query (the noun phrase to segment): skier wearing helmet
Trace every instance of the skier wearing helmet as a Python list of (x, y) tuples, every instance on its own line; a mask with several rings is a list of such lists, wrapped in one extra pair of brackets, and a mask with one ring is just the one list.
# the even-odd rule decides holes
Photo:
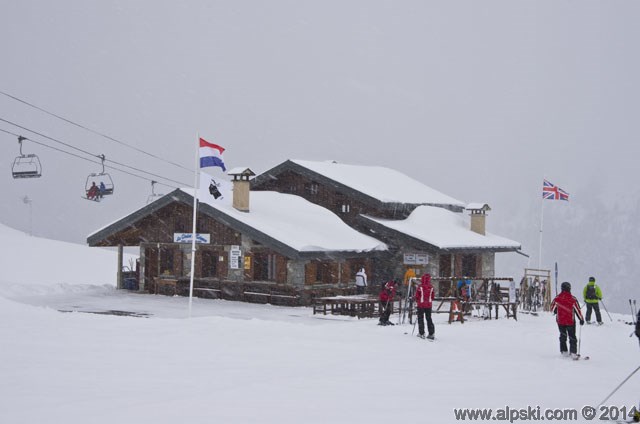
[[(560, 351), (563, 356), (570, 356), (574, 359), (578, 359), (577, 350), (576, 325), (574, 315), (579, 318), (580, 325), (584, 325), (584, 321), (578, 300), (571, 294), (571, 285), (568, 281), (561, 284), (561, 293), (556, 296), (551, 305), (553, 313), (556, 314), (556, 319), (560, 334)], [(567, 337), (569, 340), (569, 353), (567, 350)]]

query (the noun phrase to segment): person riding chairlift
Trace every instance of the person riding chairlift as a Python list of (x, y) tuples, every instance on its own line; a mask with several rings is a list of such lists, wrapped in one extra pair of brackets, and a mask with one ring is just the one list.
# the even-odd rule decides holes
[(98, 193), (100, 198), (102, 198), (106, 192), (106, 187), (103, 181), (101, 181), (98, 189), (99, 193)]
[(90, 200), (97, 200), (99, 193), (98, 185), (97, 187), (95, 183), (93, 181), (91, 186), (87, 191), (87, 198)]

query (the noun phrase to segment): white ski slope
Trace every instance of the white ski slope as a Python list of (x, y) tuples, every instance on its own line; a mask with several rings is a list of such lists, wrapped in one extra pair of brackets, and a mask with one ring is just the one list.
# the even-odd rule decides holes
[[(178, 423), (455, 423), (454, 408), (581, 408), (585, 405), (598, 405), (640, 362), (640, 348), (630, 326), (621, 321), (629, 318), (617, 314), (611, 322), (605, 313), (605, 326), (583, 326), (581, 351), (592, 358), (588, 361), (573, 361), (559, 357), (556, 325), (552, 315), (520, 315), (519, 321), (505, 319), (447, 324), (445, 315), (436, 315), (436, 342), (432, 343), (411, 335), (412, 326), (379, 327), (374, 320), (312, 315), (311, 309), (194, 299), (192, 317), (188, 318), (187, 298), (144, 295), (115, 290), (115, 253), (30, 237), (0, 226), (0, 235), (12, 243), (3, 243), (0, 284), (0, 423)], [(640, 376), (638, 372), (606, 404), (630, 407), (640, 400)], [(116, 310), (146, 314), (147, 318), (93, 314), (81, 312)], [(40, 262), (28, 253), (39, 252)]]

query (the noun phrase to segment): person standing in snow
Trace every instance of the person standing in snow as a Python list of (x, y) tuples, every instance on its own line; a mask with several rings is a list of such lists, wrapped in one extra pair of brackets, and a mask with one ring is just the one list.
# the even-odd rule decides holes
[(417, 277), (416, 274), (415, 270), (412, 268), (408, 267), (404, 275), (403, 281), (403, 285), (406, 287), (410, 287), (412, 280), (413, 279)]
[(417, 307), (418, 325), (419, 332), (418, 337), (425, 338), (424, 320), (426, 317), (428, 334), (426, 338), (432, 340), (434, 339), (435, 328), (431, 317), (432, 309), (432, 303), (435, 296), (434, 288), (431, 284), (431, 275), (426, 273), (422, 275), (421, 284), (416, 288), (415, 298)]
[(458, 294), (461, 298), (463, 301), (467, 301), (471, 299), (471, 289), (472, 283), (471, 279), (464, 277), (462, 279), (458, 280), (457, 285), (457, 290)]
[[(579, 318), (580, 325), (584, 325), (584, 321), (578, 300), (571, 294), (571, 285), (568, 281), (561, 284), (561, 293), (556, 296), (551, 305), (553, 313), (556, 314), (556, 319), (560, 334), (560, 351), (563, 356), (567, 356), (570, 354), (572, 358), (577, 359), (577, 349), (576, 326), (574, 315)], [(567, 350), (567, 337), (569, 340), (569, 353)]]
[(359, 271), (356, 274), (355, 278), (356, 290), (356, 294), (364, 294), (367, 286), (367, 276), (364, 267), (361, 267)]
[(599, 286), (595, 282), (595, 278), (590, 276), (589, 281), (583, 290), (583, 296), (585, 303), (587, 307), (586, 316), (586, 320), (587, 324), (591, 324), (590, 320), (591, 320), (592, 311), (596, 312), (595, 313), (596, 320), (599, 325), (603, 324), (599, 307), (599, 303), (602, 298), (602, 292)]
[(380, 316), (379, 325), (394, 325), (389, 320), (394, 299), (396, 291), (397, 285), (396, 281), (390, 280), (382, 286), (379, 296), (380, 305)]
[(407, 267), (403, 279), (404, 294), (405, 298), (405, 302), (404, 306), (408, 315), (410, 324), (413, 322), (413, 314), (414, 298), (416, 287), (419, 283), (417, 277), (416, 272), (412, 267)]

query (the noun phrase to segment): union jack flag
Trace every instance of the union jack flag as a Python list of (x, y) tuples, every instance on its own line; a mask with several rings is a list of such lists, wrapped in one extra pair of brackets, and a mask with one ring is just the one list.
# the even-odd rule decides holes
[(560, 188), (548, 181), (544, 179), (543, 185), (543, 189), (542, 193), (543, 199), (554, 200), (562, 200), (569, 201), (569, 194)]

